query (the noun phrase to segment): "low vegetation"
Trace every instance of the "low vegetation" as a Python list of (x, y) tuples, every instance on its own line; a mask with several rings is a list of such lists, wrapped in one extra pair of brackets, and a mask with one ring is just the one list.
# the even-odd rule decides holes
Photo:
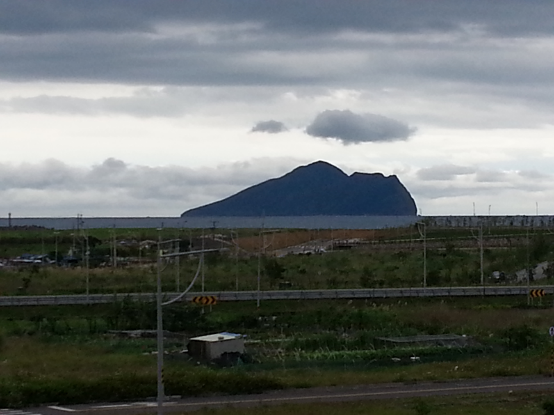
[[(253, 303), (219, 303), (211, 308), (178, 303), (164, 308), (164, 328), (175, 334), (164, 341), (167, 352), (164, 376), (167, 394), (180, 395), (254, 393), (271, 389), (365, 383), (434, 381), (469, 377), (548, 374), (550, 353), (551, 299), (538, 300), (529, 307), (525, 298), (485, 298), (378, 300), (292, 301), (264, 301), (260, 309)], [(154, 303), (134, 302), (121, 295), (127, 292), (153, 292), (156, 284), (155, 235), (143, 230), (125, 236), (124, 240), (154, 240), (154, 244), (140, 248), (131, 242), (117, 246), (117, 267), (110, 256), (111, 230), (88, 236), (93, 258), (88, 269), (81, 267), (28, 266), (0, 268), (0, 293), (4, 295), (83, 294), (87, 279), (90, 293), (114, 294), (114, 303), (102, 305), (4, 308), (0, 316), (0, 407), (20, 407), (50, 402), (67, 403), (140, 399), (156, 395), (156, 341), (151, 338), (119, 338), (118, 330), (152, 330), (157, 327)], [(358, 234), (293, 231), (262, 237), (254, 232), (242, 232), (233, 252), (206, 256), (205, 290), (255, 290), (259, 266), (263, 289), (319, 289), (420, 286), (423, 264), (422, 245), (416, 228)], [(470, 285), (480, 283), (479, 254), (472, 231), (457, 231), (446, 235), (429, 232), (426, 256), (428, 285)], [(488, 276), (496, 269), (509, 274), (530, 264), (553, 259), (551, 236), (545, 233), (528, 238), (526, 230), (513, 235), (513, 245), (495, 247), (492, 241), (484, 251), (484, 273)], [(215, 365), (200, 365), (183, 353), (188, 337), (227, 330), (247, 335), (247, 355), (241, 365), (223, 368)], [(35, 250), (64, 252), (83, 240), (64, 232), (48, 236), (37, 229), (35, 237), (28, 233), (0, 233), (1, 256)], [(362, 237), (374, 242), (345, 250), (279, 257), (277, 248), (314, 242), (340, 236), (344, 238)], [(187, 285), (196, 271), (198, 258), (163, 263), (163, 291), (174, 291)], [(458, 334), (472, 340), (466, 344), (393, 347), (383, 344), (382, 337)], [(438, 413), (449, 406), (434, 399), (381, 408), (383, 413)], [(183, 241), (195, 241), (202, 231), (182, 232)], [(168, 229), (161, 239), (178, 236)], [(533, 404), (532, 411), (540, 411), (540, 403)], [(366, 410), (352, 404), (353, 412)], [(490, 230), (490, 241), (499, 236)], [(257, 256), (261, 245), (266, 255)], [(182, 242), (181, 249), (188, 249), (190, 244)]]
[[(257, 290), (259, 270), (262, 289), (319, 289), (417, 287), (423, 285), (423, 240), (415, 228), (382, 231), (290, 231), (277, 232), (261, 237), (253, 234), (254, 230), (240, 232), (241, 238), (228, 230), (206, 232), (204, 243), (207, 247), (227, 248), (224, 253), (207, 254), (204, 269), (206, 290)], [(61, 262), (69, 256), (77, 262), (61, 267), (33, 265), (0, 268), (0, 295), (83, 294), (88, 286), (90, 293), (154, 292), (155, 288), (156, 265), (155, 258), (158, 235), (150, 230), (120, 231), (116, 239), (106, 230), (89, 230), (85, 240), (82, 233), (42, 231), (35, 230), (27, 234), (21, 231), (0, 231), (0, 259), (13, 258), (26, 252), (48, 254)], [(426, 280), (428, 286), (468, 286), (481, 284), (481, 265), (478, 239), (474, 230), (428, 230), (426, 256)], [(554, 236), (543, 230), (529, 234), (521, 229), (489, 229), (484, 235), (483, 273), (486, 284), (508, 283), (516, 271), (533, 267), (540, 262), (554, 260), (553, 246)], [(198, 263), (197, 255), (164, 262), (162, 281), (164, 291), (176, 291), (190, 282), (196, 271)], [(179, 250), (202, 248), (202, 230), (165, 230), (160, 239), (181, 239)], [(506, 279), (501, 281), (490, 278), (494, 271), (502, 272)], [(554, 277), (554, 266), (545, 271), (550, 283)], [(90, 255), (88, 269), (84, 256), (88, 244)], [(118, 241), (114, 258), (114, 241)], [(175, 243), (166, 249), (177, 249)], [(335, 242), (334, 249), (329, 245), (331, 240)], [(292, 250), (296, 255), (284, 255)], [(365, 243), (356, 244), (359, 239)]]
[[(280, 388), (387, 382), (434, 381), (469, 377), (544, 374), (548, 371), (550, 308), (527, 307), (516, 299), (492, 299), (485, 308), (479, 299), (433, 300), (414, 299), (409, 301), (378, 301), (267, 302), (261, 310), (248, 303), (221, 303), (202, 313), (202, 307), (177, 305), (167, 310), (164, 325), (181, 336), (166, 338), (165, 345), (167, 351), (165, 376), (167, 394), (187, 396), (210, 393), (251, 393)], [(0, 357), (0, 407), (14, 407), (36, 405), (47, 402), (72, 403), (88, 401), (111, 401), (144, 398), (155, 395), (155, 338), (123, 339), (110, 330), (130, 330), (155, 328), (153, 305), (125, 300), (110, 305), (50, 307), (19, 307), (3, 310), (0, 327), (4, 339)], [(200, 365), (183, 354), (187, 337), (219, 331), (233, 331), (247, 335), (248, 363), (228, 368)], [(377, 337), (455, 333), (469, 335), (474, 341), (470, 347), (412, 346), (405, 348), (383, 348)]]

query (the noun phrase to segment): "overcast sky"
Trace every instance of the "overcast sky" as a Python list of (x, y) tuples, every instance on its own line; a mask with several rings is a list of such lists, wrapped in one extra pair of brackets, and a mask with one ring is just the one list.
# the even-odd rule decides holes
[(188, 209), (226, 197), (261, 181), (280, 176), (301, 165), (324, 159), (350, 174), (356, 171), (396, 175), (412, 194), (422, 215), (473, 214), (473, 204), (476, 214), (554, 214), (554, 2), (550, 0), (385, 0), (94, 0), (2, 0), (0, 8), (0, 216), (15, 216), (176, 216)]

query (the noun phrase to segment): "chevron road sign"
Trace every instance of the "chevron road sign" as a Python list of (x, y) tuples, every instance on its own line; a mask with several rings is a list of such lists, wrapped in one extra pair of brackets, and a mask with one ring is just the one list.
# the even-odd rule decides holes
[(529, 295), (533, 298), (546, 296), (546, 293), (544, 289), (533, 289), (531, 291), (530, 289)]
[(217, 297), (215, 296), (196, 296), (192, 298), (192, 302), (203, 305), (213, 305), (217, 303)]

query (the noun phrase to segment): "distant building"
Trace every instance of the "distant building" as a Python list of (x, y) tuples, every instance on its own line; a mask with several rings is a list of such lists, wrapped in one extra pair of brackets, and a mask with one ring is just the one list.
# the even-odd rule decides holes
[(25, 253), (16, 258), (12, 260), (12, 264), (19, 265), (23, 264), (28, 265), (32, 264), (39, 265), (52, 264), (54, 261), (50, 259), (47, 254), (33, 254)]

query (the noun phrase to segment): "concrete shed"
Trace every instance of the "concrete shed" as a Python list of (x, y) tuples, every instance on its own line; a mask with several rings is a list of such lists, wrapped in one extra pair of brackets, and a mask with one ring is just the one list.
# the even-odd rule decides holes
[(191, 338), (188, 345), (188, 352), (190, 356), (200, 360), (210, 361), (219, 358), (225, 353), (244, 353), (244, 339), (242, 335), (233, 333), (224, 332)]

